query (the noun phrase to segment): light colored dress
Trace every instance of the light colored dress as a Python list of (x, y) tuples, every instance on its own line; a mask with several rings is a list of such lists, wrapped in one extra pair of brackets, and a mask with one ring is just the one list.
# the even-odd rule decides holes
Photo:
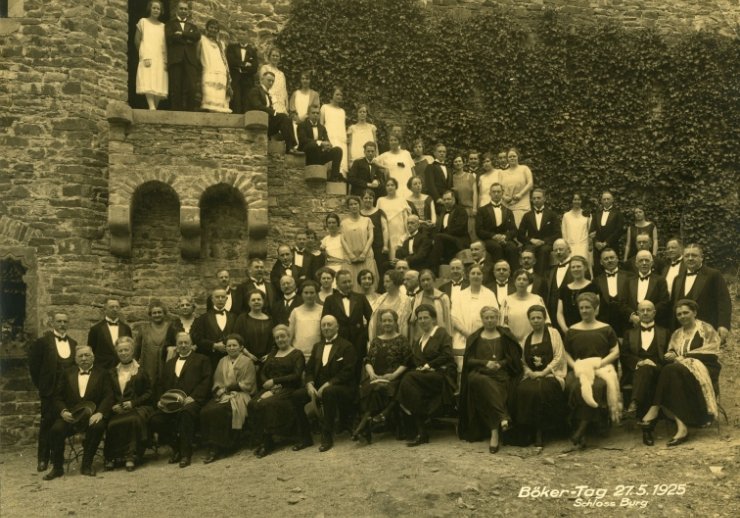
[(482, 207), (490, 202), (490, 188), (493, 183), (501, 183), (501, 179), (502, 171), (499, 169), (495, 169), (490, 172), (482, 174), (479, 178), (478, 192), (479, 200), (478, 207)]
[(373, 311), (371, 320), (369, 324), (369, 340), (372, 341), (378, 334), (379, 324), (378, 317), (380, 310), (387, 309), (393, 309), (398, 315), (399, 333), (408, 339), (409, 325), (409, 319), (411, 315), (412, 302), (408, 296), (399, 291), (397, 297), (391, 298), (388, 293), (381, 294), (371, 305)]
[(340, 171), (345, 177), (348, 170), (347, 130), (346, 125), (346, 114), (343, 108), (334, 106), (330, 104), (323, 104), (320, 110), (320, 118), (321, 122), (326, 128), (327, 134), (332, 145), (341, 148), (343, 153)]
[(308, 115), (308, 111), (312, 104), (319, 106), (320, 104), (319, 99), (319, 95), (315, 90), (309, 89), (309, 91), (304, 93), (301, 89), (294, 91), (290, 100), (290, 106), (291, 111), (295, 111), (298, 117), (298, 122), (301, 122), (306, 119)]
[(392, 200), (386, 196), (379, 198), (377, 202), (377, 208), (382, 211), (385, 216), (387, 221), (389, 254), (391, 260), (395, 258), (396, 249), (401, 246), (404, 240), (406, 232), (406, 221), (408, 216), (411, 212), (408, 202), (397, 194)]
[(364, 157), (364, 145), (370, 141), (375, 142), (374, 133), (377, 129), (375, 125), (367, 122), (362, 124), (357, 123), (350, 126), (347, 131), (348, 135), (351, 135), (351, 146), (349, 150), (349, 163), (351, 163), (355, 160)]
[(227, 62), (220, 43), (203, 35), (198, 43), (198, 53), (202, 69), (202, 99), (201, 108), (209, 111), (225, 113), (231, 113), (227, 91), (230, 81)]
[[(515, 169), (509, 168), (501, 172), (501, 182), (504, 192), (504, 197), (510, 197), (522, 190), (527, 183), (527, 171), (531, 178), (531, 172), (527, 166), (519, 164)], [(530, 191), (517, 202), (506, 205), (514, 214), (516, 226), (518, 227), (525, 213), (531, 210)]]
[[(168, 97), (167, 55), (165, 37), (164, 24), (160, 22), (153, 22), (146, 18), (142, 18), (137, 23), (137, 27), (142, 35), (141, 44), (139, 48), (139, 61), (136, 79), (136, 93), (141, 94), (148, 94), (163, 98)], [(145, 59), (151, 59), (151, 64), (148, 68), (144, 64)]]
[(563, 238), (570, 247), (572, 256), (581, 256), (587, 259), (592, 266), (593, 264), (592, 252), (589, 249), (589, 237), (590, 217), (584, 216), (581, 211), (575, 212), (572, 210), (565, 213), (562, 218), (561, 230)]
[(461, 352), (465, 350), (467, 338), (471, 334), (483, 326), (480, 315), (480, 310), (486, 306), (499, 307), (496, 297), (493, 291), (481, 285), (480, 290), (476, 295), (472, 292), (470, 287), (463, 289), (455, 299), (452, 305), (451, 315), (453, 326), (452, 342), (453, 352), (456, 356), (456, 361), (461, 368), (463, 358), (461, 354), (456, 354), (455, 351)]
[[(524, 345), (524, 340), (533, 330), (529, 322), (527, 314), (528, 309), (534, 305), (540, 305), (544, 307), (545, 303), (539, 295), (529, 293), (525, 299), (519, 299), (516, 294), (510, 294), (504, 301), (501, 307), (501, 316), (503, 324), (509, 328), (520, 344)], [(546, 311), (545, 317), (547, 322), (550, 323), (549, 316)]]
[(270, 96), (273, 104), (272, 105), (276, 113), (281, 113), (288, 114), (288, 103), (289, 99), (287, 89), (287, 84), (285, 74), (271, 64), (267, 63), (260, 67), (259, 76), (260, 78), (267, 70), (273, 73), (275, 77), (275, 81), (269, 91)]
[(306, 358), (310, 357), (313, 345), (321, 341), (320, 322), (322, 314), (322, 306), (316, 303), (311, 311), (304, 305), (298, 306), (291, 311), (289, 318), (289, 327), (294, 347), (302, 352)]
[(169, 324), (165, 324), (159, 327), (156, 327), (150, 323), (145, 323), (139, 327), (134, 340), (135, 350), (138, 351), (140, 368), (143, 370), (152, 382), (159, 380), (164, 363), (164, 354), (163, 349), (169, 346), (174, 346), (174, 343), (167, 343)]
[(405, 199), (413, 193), (407, 188), (407, 184), (413, 173), (414, 161), (410, 154), (407, 150), (399, 149), (399, 152), (387, 151), (378, 156), (377, 162), (380, 166), (388, 170), (390, 178), (394, 178), (398, 183), (397, 196)]
[[(368, 218), (360, 216), (355, 222), (351, 217), (344, 218), (340, 225), (341, 234), (351, 253), (355, 255), (359, 255), (364, 250), (368, 240), (372, 240), (373, 230), (373, 226), (372, 221)], [(357, 277), (360, 271), (364, 269), (371, 271), (375, 280), (375, 285), (377, 288), (378, 274), (377, 268), (374, 257), (371, 245), (368, 249), (368, 253), (364, 261), (360, 263), (351, 263), (346, 267), (352, 274), (354, 290), (358, 293), (363, 293), (362, 288), (357, 281)]]
[(327, 256), (326, 262), (326, 266), (335, 271), (346, 269), (349, 263), (346, 258), (341, 240), (341, 235), (339, 232), (336, 236), (326, 235), (321, 241)]

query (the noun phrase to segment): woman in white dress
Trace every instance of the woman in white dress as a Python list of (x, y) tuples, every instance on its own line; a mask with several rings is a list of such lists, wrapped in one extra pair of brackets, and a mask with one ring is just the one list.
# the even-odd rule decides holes
[[(528, 289), (534, 279), (532, 274), (523, 269), (517, 269), (514, 273), (514, 283), (516, 291), (508, 296), (504, 301), (501, 307), (501, 316), (503, 325), (509, 328), (512, 333), (519, 343), (523, 345), (525, 339), (533, 330), (528, 315), (529, 308), (536, 305), (544, 306), (544, 301), (540, 296), (529, 292)], [(550, 323), (550, 319), (545, 309), (545, 316), (546, 323)]]
[[(352, 274), (352, 278), (357, 280), (359, 273), (363, 270), (369, 270), (373, 275), (374, 281), (378, 276), (372, 248), (374, 237), (373, 222), (369, 219), (360, 215), (360, 199), (356, 196), (348, 196), (346, 203), (349, 214), (340, 224), (340, 234), (345, 256), (350, 264), (346, 267)], [(354, 290), (359, 293), (364, 292), (358, 284), (354, 284)]]
[(406, 200), (411, 193), (406, 186), (411, 177), (416, 175), (414, 167), (415, 163), (410, 153), (406, 150), (401, 149), (399, 137), (393, 134), (389, 136), (389, 142), (390, 150), (381, 154), (376, 160), (376, 164), (384, 168), (387, 172), (386, 177), (395, 179), (397, 183), (397, 193), (402, 199)]
[(308, 70), (301, 72), (301, 87), (292, 94), (289, 102), (290, 114), (295, 122), (299, 123), (306, 119), (308, 115), (308, 111), (311, 106), (320, 106), (320, 98), (318, 93), (311, 88), (312, 72)]
[(399, 184), (395, 178), (389, 178), (386, 183), (386, 189), (387, 195), (379, 198), (377, 201), (377, 208), (382, 211), (385, 216), (387, 233), (383, 237), (383, 252), (388, 254), (390, 260), (394, 261), (397, 248), (403, 243), (406, 232), (406, 226), (407, 218), (411, 211), (407, 201), (397, 193)]
[(218, 39), (220, 28), (219, 23), (211, 18), (206, 24), (206, 34), (201, 37), (197, 45), (197, 52), (202, 68), (202, 76), (201, 80), (202, 94), (201, 108), (207, 111), (225, 113), (231, 113), (229, 106), (231, 95), (231, 84), (228, 66), (224, 53), (224, 49)]
[(369, 142), (377, 143), (377, 130), (376, 126), (367, 120), (368, 114), (368, 110), (367, 105), (362, 104), (358, 107), (357, 114), (357, 122), (349, 127), (347, 131), (349, 152), (349, 161), (350, 165), (354, 160), (364, 157), (364, 145)]
[(562, 218), (562, 237), (570, 247), (572, 256), (579, 256), (587, 258), (591, 267), (593, 266), (592, 249), (592, 244), (589, 238), (590, 217), (583, 214), (582, 207), (582, 199), (581, 194), (573, 194), (571, 210), (565, 213)]
[(148, 7), (148, 17), (140, 19), (137, 24), (134, 39), (139, 55), (139, 61), (136, 79), (136, 93), (145, 95), (149, 110), (156, 110), (158, 102), (168, 96), (167, 52), (165, 39), (164, 24), (158, 20), (163, 11), (162, 2), (158, 0), (153, 0)]
[(343, 99), (343, 94), (342, 89), (338, 87), (334, 87), (330, 103), (322, 105), (320, 109), (320, 123), (326, 127), (327, 134), (332, 145), (341, 148), (343, 153), (340, 169), (341, 174), (346, 177), (348, 169), (348, 161), (347, 138), (346, 115), (345, 111), (341, 106)]
[(301, 284), (300, 291), (303, 303), (292, 310), (289, 317), (289, 328), (292, 339), (293, 347), (301, 351), (306, 358), (310, 357), (313, 345), (321, 340), (320, 323), (323, 307), (317, 303), (319, 287), (318, 283), (312, 280), (306, 280)]
[(373, 311), (370, 323), (368, 329), (370, 342), (379, 334), (380, 324), (378, 316), (383, 309), (392, 309), (397, 313), (398, 319), (399, 333), (408, 339), (408, 328), (411, 311), (412, 303), (410, 298), (400, 291), (400, 287), (403, 285), (404, 275), (402, 272), (395, 270), (388, 270), (383, 277), (383, 284), (385, 291), (371, 304)]
[(340, 220), (338, 214), (330, 213), (325, 217), (325, 224), (328, 234), (321, 240), (320, 249), (326, 256), (326, 266), (330, 268), (336, 272), (347, 267), (350, 264), (345, 255), (344, 248), (340, 231)]
[(525, 213), (531, 210), (530, 192), (533, 187), (533, 178), (532, 173), (529, 167), (525, 165), (519, 164), (519, 153), (516, 148), (511, 147), (508, 152), (507, 156), (509, 167), (501, 172), (501, 183), (504, 189), (503, 204), (513, 212), (517, 228), (518, 227)]
[(267, 71), (273, 72), (275, 80), (269, 92), (272, 102), (272, 106), (276, 113), (281, 113), (288, 114), (288, 101), (287, 84), (285, 75), (279, 68), (281, 53), (279, 49), (272, 47), (267, 54), (267, 62), (260, 67), (259, 78)]
[(495, 183), (501, 183), (501, 169), (494, 169), (494, 158), (492, 153), (488, 152), (483, 155), (482, 167), (483, 171), (478, 180), (478, 208), (482, 207), (490, 202), (490, 186)]

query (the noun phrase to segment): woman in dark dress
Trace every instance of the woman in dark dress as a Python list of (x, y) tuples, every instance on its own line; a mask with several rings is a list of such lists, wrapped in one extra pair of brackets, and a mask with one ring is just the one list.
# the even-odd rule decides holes
[(292, 346), (288, 327), (284, 325), (278, 325), (272, 330), (277, 349), (269, 353), (260, 370), (260, 378), (262, 382), (262, 390), (249, 402), (248, 407), (252, 428), (260, 440), (260, 445), (254, 453), (259, 459), (270, 454), (274, 449), (273, 434), (290, 435), (294, 422), (293, 408), (291, 402), (291, 394), (302, 386), (302, 379), (305, 368), (305, 359), (303, 353)]
[(493, 454), (498, 452), (500, 444), (500, 430), (504, 431), (508, 430), (510, 423), (509, 401), (514, 392), (516, 383), (522, 373), (521, 349), (516, 339), (507, 328), (499, 327), (500, 315), (498, 308), (491, 306), (486, 306), (481, 309), (480, 314), (483, 327), (469, 336), (466, 346), (461, 382), (458, 433), (461, 439), (472, 441), (480, 440), (490, 434), (489, 452)]
[(589, 264), (587, 260), (580, 256), (572, 256), (569, 269), (573, 279), (570, 283), (563, 283), (559, 290), (559, 298), (557, 312), (557, 321), (560, 328), (564, 333), (567, 332), (568, 328), (581, 320), (580, 314), (577, 302), (577, 298), (580, 294), (589, 292), (598, 294), (599, 290), (595, 283), (585, 277), (589, 269)]
[(263, 292), (257, 289), (252, 289), (247, 295), (247, 301), (250, 309), (248, 313), (244, 313), (238, 316), (234, 329), (234, 332), (242, 337), (245, 347), (245, 354), (256, 364), (261, 363), (266, 356), (273, 348), (272, 321), (268, 315), (263, 312), (265, 301)]
[(535, 447), (543, 448), (543, 429), (560, 429), (567, 413), (567, 407), (563, 389), (567, 372), (567, 365), (562, 340), (558, 331), (546, 324), (547, 312), (543, 305), (533, 305), (526, 312), (533, 331), (524, 338), (523, 357), (523, 377), (517, 386), (515, 419), (517, 424), (535, 430)]
[(107, 426), (104, 448), (105, 470), (114, 469), (117, 463), (123, 461), (128, 472), (133, 471), (137, 462), (141, 460), (148, 437), (147, 421), (154, 411), (151, 405), (152, 385), (146, 373), (134, 359), (134, 340), (130, 337), (120, 337), (116, 343), (116, 350), (119, 360), (118, 365), (110, 370), (115, 401), (112, 408), (113, 414)]
[[(619, 356), (619, 347), (616, 332), (607, 324), (596, 320), (599, 306), (599, 295), (592, 293), (581, 293), (576, 300), (582, 320), (570, 327), (565, 337), (566, 360), (570, 368), (574, 370), (576, 361), (585, 359), (600, 358), (599, 365), (603, 367), (613, 364)], [(575, 431), (571, 438), (574, 445), (580, 449), (585, 448), (585, 436), (589, 424), (596, 423), (607, 427), (609, 418), (607, 394), (607, 382), (601, 377), (595, 376), (591, 390), (597, 406), (593, 407), (584, 400), (579, 379), (572, 370), (566, 375), (565, 386), (566, 396), (571, 410), (570, 419)]]
[(681, 444), (688, 439), (688, 426), (704, 426), (717, 417), (718, 409), (716, 397), (721, 366), (718, 360), (721, 338), (710, 324), (697, 319), (698, 306), (694, 300), (684, 299), (676, 303), (676, 317), (681, 327), (673, 333), (664, 358), (668, 363), (661, 369), (652, 405), (639, 424), (643, 429), (652, 430), (661, 409), (666, 416), (676, 422), (677, 428), (676, 432), (667, 445), (673, 447)]
[[(379, 276), (382, 280), (383, 275), (387, 268), (388, 258), (388, 254), (383, 252), (383, 239), (384, 233), (383, 229), (387, 224), (384, 220), (383, 212), (378, 209), (375, 205), (375, 201), (376, 195), (373, 189), (367, 189), (362, 196), (362, 206), (360, 212), (361, 215), (370, 219), (373, 225), (373, 241), (371, 247)], [(383, 287), (379, 285), (378, 292), (383, 293)]]
[(360, 386), (360, 404), (362, 412), (362, 416), (359, 424), (353, 433), (352, 439), (357, 441), (361, 434), (370, 444), (372, 436), (372, 424), (384, 424), (392, 414), (397, 404), (395, 398), (401, 377), (406, 370), (410, 351), (407, 339), (399, 331), (398, 314), (392, 309), (379, 310), (377, 317), (379, 324), (380, 331), (370, 344), (365, 361), (365, 375)]
[(411, 348), (411, 355), (407, 364), (409, 370), (403, 377), (398, 389), (397, 398), (405, 414), (414, 420), (416, 427), (416, 435), (407, 445), (413, 447), (430, 442), (427, 425), (428, 418), (445, 405), (452, 405), (454, 398), (454, 394), (457, 384), (457, 370), (452, 353), (452, 339), (444, 328), (437, 326), (437, 312), (433, 305), (421, 304), (415, 310), (416, 320), (421, 334), (415, 339)]

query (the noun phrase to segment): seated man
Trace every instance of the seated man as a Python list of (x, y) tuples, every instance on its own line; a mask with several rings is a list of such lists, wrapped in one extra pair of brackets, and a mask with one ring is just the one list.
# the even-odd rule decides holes
[(368, 141), (363, 147), (365, 156), (353, 161), (348, 173), (347, 181), (350, 185), (350, 194), (362, 197), (367, 189), (371, 189), (375, 194), (375, 199), (386, 195), (385, 184), (386, 179), (382, 168), (373, 162), (377, 153), (377, 147), (376, 143), (372, 141)]
[(503, 192), (503, 187), (500, 183), (496, 182), (491, 185), (489, 190), (491, 202), (479, 208), (476, 217), (475, 234), (482, 240), (493, 261), (504, 259), (510, 264), (517, 264), (517, 247), (514, 241), (517, 231), (513, 212), (502, 204)]
[(195, 428), (199, 418), (200, 409), (210, 397), (211, 389), (212, 371), (210, 361), (206, 356), (194, 352), (195, 348), (189, 334), (181, 332), (176, 335), (176, 357), (168, 360), (163, 368), (159, 382), (160, 394), (175, 388), (182, 391), (187, 395), (183, 409), (173, 413), (165, 413), (161, 402), (157, 403), (160, 410), (151, 417), (150, 424), (153, 430), (171, 446), (172, 452), (169, 462), (171, 464), (178, 463), (181, 468), (189, 466), (191, 461)]
[(561, 226), (557, 213), (545, 206), (546, 196), (543, 188), (533, 188), (531, 195), (533, 209), (524, 215), (518, 230), (518, 240), (525, 246), (531, 247), (535, 254), (537, 260), (535, 267), (538, 275), (544, 275), (549, 266), (553, 242), (561, 236)]
[[(80, 472), (84, 475), (95, 476), (95, 472), (92, 466), (95, 454), (105, 431), (106, 421), (110, 415), (114, 399), (111, 378), (108, 372), (101, 367), (94, 365), (94, 353), (90, 346), (78, 346), (75, 351), (75, 359), (76, 367), (71, 367), (59, 376), (54, 395), (54, 403), (58, 417), (50, 431), (50, 440), (53, 469), (44, 476), (44, 480), (51, 480), (64, 475), (64, 460), (65, 438), (77, 432), (85, 432), (82, 463)], [(76, 420), (71, 410), (84, 402), (92, 403), (95, 409), (89, 416)]]
[(340, 172), (340, 168), (343, 156), (343, 152), (341, 148), (333, 145), (329, 140), (325, 126), (319, 122), (320, 110), (319, 106), (311, 106), (309, 109), (309, 114), (308, 118), (299, 124), (297, 130), (299, 142), (298, 149), (306, 153), (306, 165), (323, 165), (330, 161), (332, 162), (331, 171), (328, 176), (328, 181), (345, 181)]
[(412, 214), (407, 217), (407, 235), (403, 242), (396, 252), (396, 258), (405, 260), (413, 270), (420, 270), (431, 267), (431, 254), (433, 245), (432, 240), (426, 233), (419, 230), (420, 224), (420, 218), (416, 215)]
[(436, 228), (436, 233), (434, 234), (433, 257), (434, 266), (438, 269), (441, 264), (446, 264), (452, 259), (463, 249), (467, 248), (469, 243), (468, 230), (468, 215), (466, 209), (456, 205), (456, 201), (455, 192), (448, 190), (442, 194), (442, 200), (444, 207), (444, 212), (437, 217)]
[(416, 270), (408, 270), (404, 273), (404, 277), (403, 286), (405, 295), (412, 299), (412, 302), (419, 290), (420, 283), (419, 282), (420, 273)]
[(440, 285), (439, 290), (446, 294), (453, 305), (455, 299), (459, 295), (460, 291), (468, 287), (469, 283), (465, 278), (465, 270), (463, 262), (459, 259), (454, 259), (449, 262), (450, 280)]
[(285, 141), (286, 148), (286, 152), (291, 152), (295, 150), (297, 144), (294, 137), (292, 120), (286, 113), (276, 113), (269, 91), (275, 81), (275, 76), (272, 71), (267, 70), (262, 73), (259, 84), (253, 87), (248, 94), (246, 106), (247, 111), (253, 110), (266, 112), (268, 115), (268, 138), (280, 133), (281, 139)]

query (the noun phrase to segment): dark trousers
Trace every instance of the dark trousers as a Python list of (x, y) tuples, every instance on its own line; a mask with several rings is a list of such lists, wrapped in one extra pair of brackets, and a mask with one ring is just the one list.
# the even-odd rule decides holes
[(483, 241), (487, 251), (491, 256), (494, 263), (501, 259), (505, 259), (509, 264), (513, 271), (518, 265), (518, 249), (514, 242), (508, 240), (501, 242), (491, 239)]
[(179, 452), (182, 457), (192, 457), (194, 435), (199, 417), (200, 407), (199, 403), (191, 403), (185, 407), (182, 411), (170, 414), (159, 411), (151, 417), (150, 424), (152, 431), (157, 432), (162, 439), (169, 444), (174, 452)]
[(438, 270), (440, 265), (445, 265), (449, 263), (464, 246), (464, 239), (440, 232), (439, 232), (434, 235), (433, 257), (433, 264)]
[(79, 422), (75, 424), (68, 423), (61, 418), (57, 418), (50, 430), (50, 438), (52, 461), (55, 470), (63, 470), (64, 460), (65, 439), (69, 436), (79, 432), (84, 431), (85, 435), (83, 446), (82, 468), (91, 468), (95, 454), (101, 441), (106, 428), (106, 422), (104, 419), (91, 426), (86, 422)]
[(281, 135), (286, 144), (286, 151), (289, 151), (297, 145), (293, 130), (293, 124), (291, 118), (287, 115), (283, 113), (277, 113), (277, 114), (269, 116), (268, 125), (268, 136), (271, 137), (278, 134)]
[(40, 397), (41, 407), (41, 415), (38, 439), (37, 461), (48, 463), (51, 458), (51, 442), (50, 431), (57, 418), (53, 397)]
[[(534, 266), (534, 271), (540, 275), (545, 276), (550, 268), (550, 264), (552, 248), (550, 244), (546, 243), (535, 248), (535, 252), (536, 262)], [(514, 269), (514, 265), (510, 265), (513, 271)]]
[(642, 418), (652, 404), (660, 372), (659, 368), (654, 367), (647, 365), (642, 365), (636, 369), (633, 375), (631, 399), (637, 404), (636, 417)]
[(341, 148), (337, 147), (334, 147), (328, 150), (322, 150), (317, 144), (313, 143), (305, 147), (306, 161), (306, 165), (322, 165), (330, 161), (332, 162), (331, 172), (328, 179), (332, 180), (341, 178), (340, 167), (342, 160), (343, 153)]
[(255, 85), (254, 78), (254, 74), (245, 74), (238, 72), (231, 71), (232, 82), (231, 83), (233, 94), (230, 105), (233, 112), (235, 113), (242, 114), (246, 112), (248, 91)]
[(169, 98), (171, 110), (180, 111), (193, 111), (199, 108), (199, 101), (202, 95), (197, 91), (200, 81), (198, 68), (184, 59), (182, 62), (168, 65), (169, 87)]
[[(321, 422), (322, 435), (331, 437), (335, 420), (340, 411), (344, 411), (343, 414), (348, 415), (355, 398), (355, 391), (353, 387), (342, 385), (330, 385), (322, 392), (322, 397), (319, 401), (323, 411), (323, 418)], [(303, 388), (295, 391), (292, 395), (291, 399), (298, 427), (299, 439), (304, 442), (311, 442), (310, 426), (304, 410), (305, 405), (310, 402), (311, 398), (308, 394), (307, 389)]]

